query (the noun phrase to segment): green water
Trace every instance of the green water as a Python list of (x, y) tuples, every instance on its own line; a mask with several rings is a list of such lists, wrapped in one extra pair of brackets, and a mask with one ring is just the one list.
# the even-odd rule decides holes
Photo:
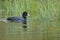
[[(23, 27), (21, 26), (24, 26), (20, 23), (6, 23), (0, 22), (1, 25), (0, 26), (1, 35), (0, 33), (1, 37), (0, 35), (1, 39), (2, 40), (57, 40), (58, 39), (59, 40), (60, 39), (60, 35), (59, 37), (60, 33), (59, 30), (60, 32), (60, 27), (56, 26), (58, 27), (52, 26), (49, 24), (44, 23), (46, 24), (42, 23), (38, 24), (40, 23), (35, 23), (35, 21), (32, 21), (27, 23), (29, 24), (26, 26), (28, 26), (27, 31), (24, 31)], [(33, 22), (33, 23), (32, 24), (32, 22)], [(50, 25), (50, 26), (49, 27), (49, 25)]]

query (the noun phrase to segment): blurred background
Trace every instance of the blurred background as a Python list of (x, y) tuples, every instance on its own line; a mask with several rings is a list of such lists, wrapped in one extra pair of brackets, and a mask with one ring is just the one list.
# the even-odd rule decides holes
[(22, 23), (8, 23), (0, 22), (0, 40), (60, 40), (60, 0), (0, 0), (0, 18), (5, 18), (15, 16), (21, 16), (24, 11), (26, 11), (31, 15), (26, 19), (28, 19), (27, 26), (27, 28), (28, 26), (27, 31), (22, 31), (24, 30), (22, 26), (23, 26)]

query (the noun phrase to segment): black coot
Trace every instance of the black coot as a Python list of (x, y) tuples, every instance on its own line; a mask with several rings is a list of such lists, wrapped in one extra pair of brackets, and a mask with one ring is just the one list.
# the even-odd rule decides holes
[(23, 12), (22, 17), (11, 17), (7, 18), (7, 21), (10, 22), (18, 22), (16, 23), (20, 22), (24, 22), (22, 23), (26, 24), (26, 22), (28, 14), (27, 12)]

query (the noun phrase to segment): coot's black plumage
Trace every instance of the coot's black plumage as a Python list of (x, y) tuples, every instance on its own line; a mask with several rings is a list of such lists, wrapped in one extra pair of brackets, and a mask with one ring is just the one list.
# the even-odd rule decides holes
[(23, 12), (22, 16), (18, 17), (9, 17), (4, 19), (3, 21), (6, 22), (18, 22), (16, 23), (21, 22), (25, 24), (26, 24), (26, 22), (28, 14), (27, 12)]
[(27, 18), (26, 17), (28, 16), (27, 12), (23, 12), (22, 17), (11, 17), (7, 18), (8, 21), (12, 22), (16, 21), (14, 22), (22, 22), (26, 21)]

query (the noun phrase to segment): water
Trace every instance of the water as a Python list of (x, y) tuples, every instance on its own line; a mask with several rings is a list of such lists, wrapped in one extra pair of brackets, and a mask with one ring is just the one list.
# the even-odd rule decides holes
[[(51, 26), (49, 23), (48, 24), (47, 23), (45, 24), (45, 23), (39, 23), (39, 22), (36, 22), (36, 20), (35, 21), (28, 22), (28, 24), (27, 24), (27, 31), (24, 31), (24, 30), (22, 26), (24, 25), (22, 23), (15, 23), (13, 22), (13, 23), (4, 23), (4, 22), (0, 22), (0, 34), (1, 36), (0, 37), (1, 40), (57, 40), (58, 39), (59, 40), (60, 38), (59, 38), (60, 36), (59, 36), (60, 34), (59, 34), (60, 32), (59, 32), (60, 30), (58, 29), (58, 27), (55, 28), (55, 27), (50, 27), (46, 25), (50, 25)], [(36, 23), (35, 23), (36, 22)]]

